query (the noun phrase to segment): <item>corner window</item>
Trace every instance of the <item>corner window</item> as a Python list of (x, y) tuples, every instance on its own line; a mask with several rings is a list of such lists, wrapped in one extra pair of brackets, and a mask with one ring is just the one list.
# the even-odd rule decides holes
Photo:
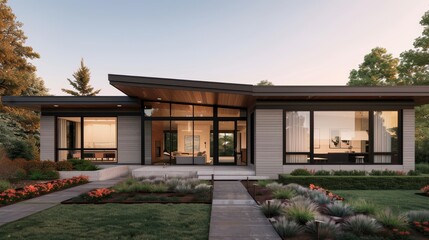
[(374, 114), (374, 163), (398, 163), (398, 129), (398, 111), (375, 111)]
[(310, 159), (310, 112), (306, 111), (289, 111), (291, 112), (286, 112), (285, 119), (286, 126), (285, 127), (286, 143), (285, 141), (286, 155), (286, 163), (308, 163)]

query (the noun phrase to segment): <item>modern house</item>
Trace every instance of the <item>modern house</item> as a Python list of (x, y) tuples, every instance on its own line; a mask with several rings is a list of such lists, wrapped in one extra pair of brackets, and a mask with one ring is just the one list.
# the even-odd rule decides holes
[(187, 165), (210, 166), (214, 165), (247, 166), (255, 170), (256, 175), (276, 177), (280, 173), (286, 173), (298, 168), (334, 170), (359, 170), (386, 169), (407, 171), (414, 168), (415, 117), (414, 106), (429, 103), (429, 86), (373, 87), (323, 86), (255, 86), (251, 85), (116, 75), (109, 75), (109, 83), (128, 96), (72, 97), (68, 96), (20, 97), (11, 96), (3, 97), (3, 103), (9, 106), (22, 107), (41, 111), (41, 158), (58, 161), (73, 158), (81, 158), (107, 164), (154, 165)]

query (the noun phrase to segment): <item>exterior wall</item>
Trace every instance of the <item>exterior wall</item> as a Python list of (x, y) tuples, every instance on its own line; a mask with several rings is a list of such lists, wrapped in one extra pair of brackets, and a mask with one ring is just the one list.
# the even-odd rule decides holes
[(41, 116), (40, 121), (40, 159), (43, 160), (50, 160), (54, 161), (55, 159), (55, 117), (53, 116)]
[(141, 164), (141, 116), (118, 116), (118, 164)]
[(255, 114), (255, 155), (255, 165), (256, 175), (263, 176), (268, 176), (271, 178), (278, 178), (278, 174), (283, 172), (283, 109), (256, 109)]
[(403, 163), (404, 171), (414, 170), (415, 168), (415, 110), (413, 109), (404, 109), (403, 112)]

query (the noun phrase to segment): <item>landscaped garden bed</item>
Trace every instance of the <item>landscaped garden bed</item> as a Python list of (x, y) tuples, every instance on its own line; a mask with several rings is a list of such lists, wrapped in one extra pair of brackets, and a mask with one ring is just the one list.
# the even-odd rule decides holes
[(198, 203), (211, 204), (212, 198), (212, 186), (203, 181), (193, 178), (168, 178), (168, 179), (152, 177), (140, 179), (130, 178), (123, 182), (121, 182), (110, 188), (95, 189), (79, 196), (62, 202), (64, 204), (90, 204), (94, 203), (98, 204), (111, 203), (123, 203), (127, 204), (138, 203)]
[[(406, 212), (394, 211), (387, 207), (364, 199), (352, 198), (336, 195), (337, 191), (332, 192), (312, 184), (305, 187), (294, 183), (285, 185), (274, 181), (263, 180), (256, 182), (241, 182), (260, 205), (261, 209), (270, 220), (281, 237), (289, 239), (410, 239), (427, 239), (429, 231), (429, 212), (426, 205), (422, 204), (422, 210), (415, 210)], [(420, 197), (410, 193), (410, 197), (418, 198)], [(394, 203), (394, 198), (386, 200)]]
[(81, 176), (79, 177), (75, 177), (67, 179), (55, 180), (43, 183), (39, 183), (27, 185), (22, 188), (10, 188), (0, 192), (0, 207), (12, 204), (21, 201), (29, 199), (36, 197), (53, 192), (76, 186), (86, 183), (88, 183), (88, 178), (85, 176)]

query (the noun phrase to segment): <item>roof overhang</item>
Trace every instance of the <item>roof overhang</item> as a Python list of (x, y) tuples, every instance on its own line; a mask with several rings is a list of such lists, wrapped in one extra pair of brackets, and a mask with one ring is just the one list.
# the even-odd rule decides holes
[(73, 96), (5, 96), (1, 98), (4, 105), (15, 107), (20, 107), (36, 111), (44, 110), (67, 109), (115, 109), (126, 109), (131, 110), (140, 108), (140, 100), (126, 96), (93, 96), (89, 97)]
[(253, 102), (260, 101), (355, 101), (398, 101), (411, 102), (415, 105), (420, 105), (429, 103), (429, 86), (408, 86), (374, 87), (329, 86), (258, 86), (243, 84), (222, 83), (205, 81), (187, 80), (166, 78), (144, 77), (109, 74), (109, 80), (112, 85), (127, 95), (146, 100), (157, 101), (161, 100), (168, 101), (190, 103), (210, 104), (230, 106), (239, 106), (244, 107)]

